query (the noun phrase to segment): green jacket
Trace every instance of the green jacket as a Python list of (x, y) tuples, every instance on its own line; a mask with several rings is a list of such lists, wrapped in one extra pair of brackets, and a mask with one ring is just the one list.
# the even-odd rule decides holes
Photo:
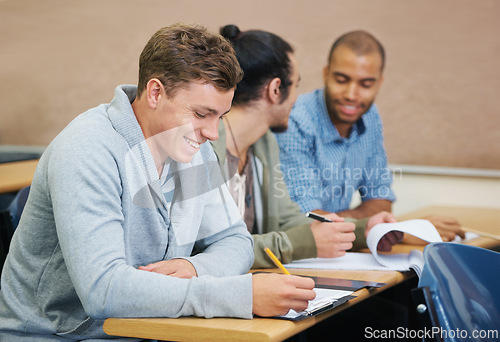
[[(259, 234), (253, 234), (255, 259), (253, 268), (265, 268), (276, 267), (264, 251), (264, 247), (269, 247), (277, 257), (284, 263), (289, 263), (293, 260), (317, 257), (317, 252), (314, 237), (310, 228), (311, 219), (307, 218), (300, 210), (297, 204), (291, 200), (280, 169), (279, 148), (274, 135), (269, 131), (253, 145), (253, 169), (254, 199), (260, 198), (259, 202), (255, 200), (256, 221)], [(224, 178), (228, 179), (226, 153), (226, 134), (224, 124), (219, 124), (219, 140), (211, 142), (218, 159)], [(366, 223), (366, 219), (357, 221), (349, 220), (356, 223), (356, 239), (353, 250), (366, 247), (366, 242), (364, 234)]]

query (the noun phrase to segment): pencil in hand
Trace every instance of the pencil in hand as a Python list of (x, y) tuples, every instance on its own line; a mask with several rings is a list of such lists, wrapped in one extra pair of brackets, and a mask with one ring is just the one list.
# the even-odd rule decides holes
[(267, 246), (265, 249), (265, 251), (269, 256), (278, 268), (285, 274), (290, 275), (289, 271), (288, 271), (274, 254)]

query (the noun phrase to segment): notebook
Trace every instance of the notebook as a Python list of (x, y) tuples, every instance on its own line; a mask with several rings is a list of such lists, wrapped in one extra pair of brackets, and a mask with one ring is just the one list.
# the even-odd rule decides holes
[(407, 254), (389, 254), (379, 253), (376, 248), (380, 239), (387, 233), (394, 230), (410, 234), (428, 242), (441, 242), (442, 240), (435, 227), (429, 221), (420, 219), (390, 223), (384, 223), (374, 226), (370, 231), (367, 237), (367, 244), (371, 253), (359, 253), (349, 252), (344, 256), (337, 258), (316, 258), (297, 260), (284, 266), (288, 268), (331, 269), (374, 270), (389, 270), (406, 271), (412, 268), (416, 271), (417, 275), (419, 275), (423, 266), (423, 256), (422, 252), (418, 250), (414, 250)]

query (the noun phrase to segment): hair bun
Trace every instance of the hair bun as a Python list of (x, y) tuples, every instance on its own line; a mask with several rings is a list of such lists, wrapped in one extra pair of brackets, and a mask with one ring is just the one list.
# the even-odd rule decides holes
[(227, 39), (231, 40), (235, 40), (238, 35), (239, 35), (241, 31), (240, 30), (237, 26), (233, 24), (230, 24), (225, 26), (220, 29), (220, 34)]

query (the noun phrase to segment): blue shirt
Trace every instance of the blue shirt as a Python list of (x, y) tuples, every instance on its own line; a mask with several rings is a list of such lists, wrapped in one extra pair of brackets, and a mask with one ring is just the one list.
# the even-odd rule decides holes
[(321, 209), (332, 212), (337, 212), (349, 209), (353, 194), (358, 190), (363, 202), (372, 199), (383, 199), (394, 201), (395, 197), (391, 188), (392, 174), (387, 165), (387, 157), (383, 143), (382, 123), (375, 104), (353, 125), (349, 138), (345, 138), (341, 136), (329, 117), (325, 102), (323, 88), (300, 96), (291, 111), (288, 130), (276, 135), (280, 148), (281, 168), (291, 197), (304, 212), (316, 209)]

